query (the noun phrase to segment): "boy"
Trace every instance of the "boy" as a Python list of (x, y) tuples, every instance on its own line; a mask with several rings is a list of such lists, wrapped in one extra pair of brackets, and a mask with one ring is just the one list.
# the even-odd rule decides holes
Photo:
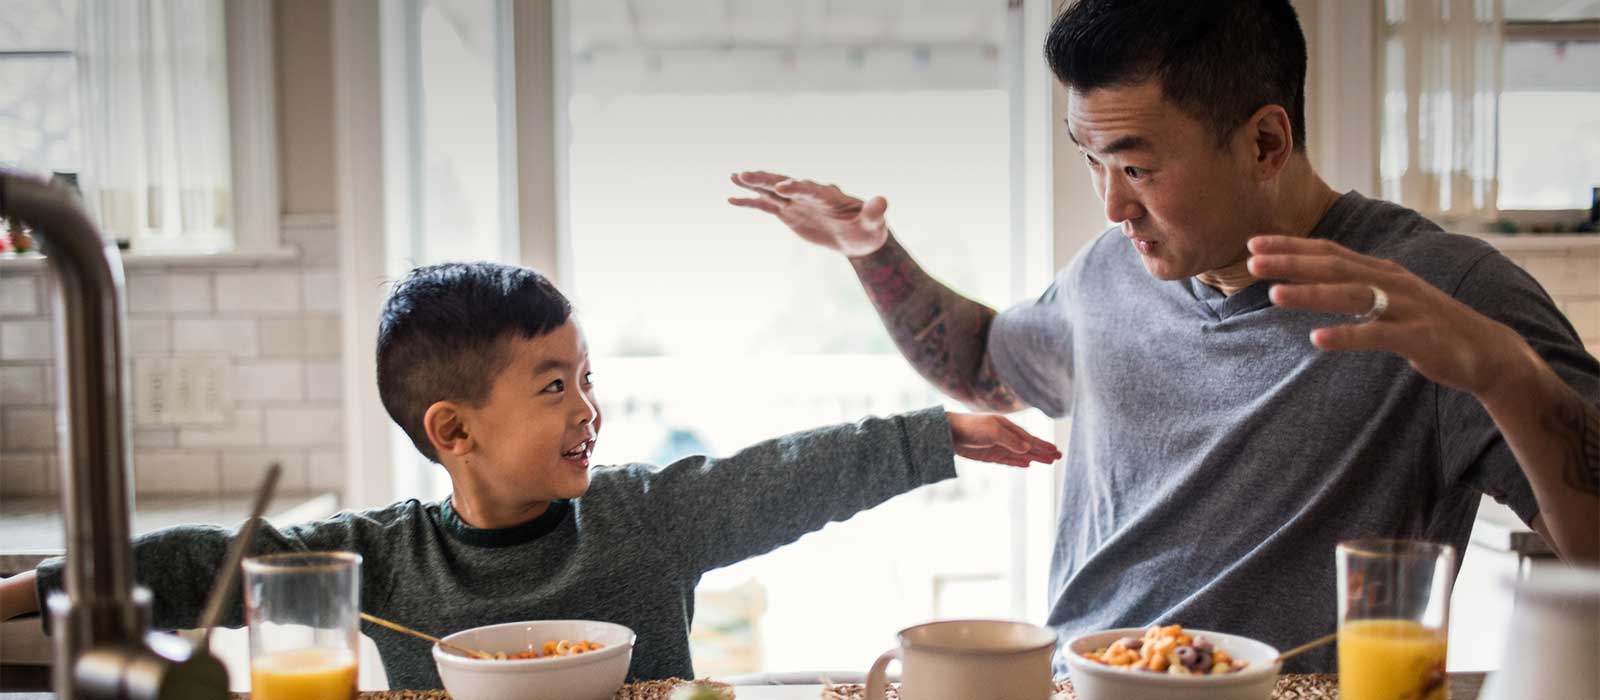
[[(443, 465), (452, 479), (452, 495), (441, 503), (409, 500), (383, 508), (280, 529), (263, 525), (256, 538), (256, 552), (346, 550), (362, 554), (361, 606), (368, 612), (439, 636), (479, 625), (540, 618), (587, 618), (623, 623), (638, 634), (629, 676), (635, 680), (693, 676), (688, 647), (694, 588), (702, 573), (766, 552), (914, 488), (955, 476), (952, 455), (1016, 466), (1059, 459), (1056, 449), (998, 416), (951, 414), (937, 408), (793, 434), (752, 446), (726, 458), (689, 457), (662, 468), (634, 464), (590, 470), (589, 458), (600, 430), (585, 341), (566, 298), (543, 276), (526, 268), (488, 263), (452, 263), (419, 268), (397, 284), (382, 311), (377, 349), (379, 389), (385, 408), (426, 457)], [(134, 546), (140, 577), (153, 593), (156, 628), (193, 627), (232, 533), (215, 526), (179, 526), (138, 537)], [(393, 689), (441, 687), (429, 645), (368, 625)], [(0, 620), (36, 610), (48, 591), (60, 588), (61, 560), (51, 560), (34, 571), (0, 582)], [(234, 605), (222, 624), (242, 625), (242, 610)]]

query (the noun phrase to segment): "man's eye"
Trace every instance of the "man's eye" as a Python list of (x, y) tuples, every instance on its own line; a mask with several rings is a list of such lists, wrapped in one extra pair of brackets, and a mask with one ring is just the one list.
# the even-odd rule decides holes
[(1130, 178), (1136, 180), (1141, 179), (1148, 173), (1143, 169), (1131, 166), (1124, 167), (1125, 174)]
[(543, 393), (560, 393), (564, 391), (564, 381), (559, 379), (553, 381), (543, 389)]

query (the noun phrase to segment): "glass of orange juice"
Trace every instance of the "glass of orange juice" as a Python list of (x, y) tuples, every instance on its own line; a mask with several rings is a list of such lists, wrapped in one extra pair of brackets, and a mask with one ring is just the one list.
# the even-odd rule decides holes
[(250, 637), (252, 699), (257, 700), (353, 700), (357, 694), (359, 626), (359, 572), (361, 556), (347, 552), (276, 554), (246, 559), (243, 564), (245, 579), (245, 608)]
[(1339, 687), (1341, 700), (1447, 700), (1446, 670), (1449, 598), (1455, 571), (1455, 550), (1448, 545), (1406, 540), (1371, 539), (1342, 542), (1336, 547), (1339, 625), (1338, 648)]

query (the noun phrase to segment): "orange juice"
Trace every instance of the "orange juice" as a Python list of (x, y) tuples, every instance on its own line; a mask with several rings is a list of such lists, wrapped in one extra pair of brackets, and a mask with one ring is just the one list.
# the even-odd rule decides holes
[(1338, 644), (1339, 689), (1341, 700), (1446, 700), (1448, 693), (1445, 677), (1446, 637), (1444, 632), (1424, 627), (1415, 621), (1388, 619), (1346, 621), (1339, 631)]
[(251, 662), (252, 699), (257, 700), (351, 700), (357, 696), (357, 663), (353, 655), (345, 649), (315, 648), (273, 652)]

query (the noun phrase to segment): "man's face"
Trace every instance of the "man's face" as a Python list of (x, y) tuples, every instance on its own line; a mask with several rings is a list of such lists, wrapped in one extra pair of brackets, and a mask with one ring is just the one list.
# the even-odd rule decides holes
[(580, 497), (589, 486), (589, 460), (602, 422), (593, 394), (586, 344), (576, 321), (569, 319), (563, 326), (534, 339), (511, 336), (503, 341), (511, 362), (495, 377), (488, 400), (481, 406), (464, 408), (480, 459), (488, 466), (487, 475), (510, 492), (540, 501)]
[(1236, 135), (1227, 148), (1219, 148), (1207, 126), (1162, 98), (1158, 81), (1149, 80), (1134, 86), (1103, 88), (1082, 92), (1069, 88), (1067, 129), (1085, 158), (1109, 220), (1120, 225), (1152, 276), (1165, 280), (1181, 279), (1225, 266), (1244, 258), (1246, 241), (1253, 235), (1257, 190), (1250, 171), (1253, 146), (1246, 135)]

